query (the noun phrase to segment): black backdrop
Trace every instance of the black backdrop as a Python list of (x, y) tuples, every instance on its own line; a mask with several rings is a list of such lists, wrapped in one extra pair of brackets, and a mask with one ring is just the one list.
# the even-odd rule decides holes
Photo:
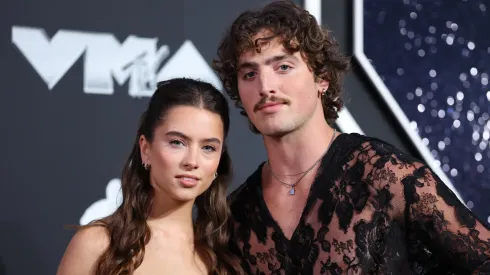
[[(251, 1), (208, 0), (162, 1), (141, 2), (122, 0), (117, 1), (5, 0), (0, 5), (0, 77), (3, 88), (0, 93), (0, 139), (3, 154), (0, 163), (0, 274), (54, 274), (60, 259), (73, 232), (64, 228), (65, 224), (78, 224), (108, 213), (115, 208), (118, 191), (118, 178), (135, 136), (138, 119), (149, 100), (144, 88), (148, 81), (176, 76), (199, 77), (216, 84), (217, 77), (208, 69), (224, 29), (244, 9), (256, 7), (270, 1), (257, 0)], [(359, 132), (381, 138), (420, 158), (420, 148), (408, 136), (403, 126), (383, 99), (358, 59), (354, 59), (356, 69), (346, 78), (345, 97), (347, 107), (337, 125), (344, 132)], [(251, 133), (244, 118), (233, 108), (229, 145), (236, 172), (232, 189), (236, 188), (266, 157), (260, 137)], [(316, 1), (295, 1), (309, 8), (322, 23), (331, 27), (345, 52), (352, 54), (355, 41), (353, 10), (356, 4), (352, 1)], [(161, 62), (156, 58), (158, 49), (162, 49)], [(488, 204), (477, 205), (479, 209), (490, 209)], [(481, 183), (481, 190), (488, 193), (487, 185)]]

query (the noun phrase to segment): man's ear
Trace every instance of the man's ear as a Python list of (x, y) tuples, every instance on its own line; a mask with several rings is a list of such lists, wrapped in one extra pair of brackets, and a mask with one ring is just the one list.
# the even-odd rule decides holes
[(318, 78), (317, 85), (316, 83), (317, 87), (317, 90), (321, 92), (328, 90), (329, 86), (329, 81), (321, 79), (322, 78)]
[(329, 87), (329, 81), (319, 78), (317, 78), (316, 85), (318, 93), (318, 96), (321, 97), (325, 95), (326, 94)]

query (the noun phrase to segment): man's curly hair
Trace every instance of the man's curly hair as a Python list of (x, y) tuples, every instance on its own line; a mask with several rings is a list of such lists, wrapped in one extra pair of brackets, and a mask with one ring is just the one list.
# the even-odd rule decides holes
[[(226, 91), (237, 107), (241, 109), (241, 114), (247, 116), (242, 105), (238, 91), (238, 81), (237, 77), (239, 56), (245, 51), (253, 49), (260, 53), (259, 39), (252, 41), (253, 37), (263, 30), (273, 32), (272, 36), (261, 40), (269, 41), (277, 37), (281, 39), (284, 48), (293, 53), (299, 51), (314, 74), (317, 80), (321, 79), (329, 81), (329, 89), (322, 98), (322, 104), (326, 121), (332, 126), (338, 117), (338, 113), (344, 105), (340, 97), (344, 75), (350, 68), (350, 58), (342, 55), (339, 51), (338, 44), (330, 34), (328, 29), (321, 27), (310, 13), (290, 1), (275, 1), (258, 10), (244, 12), (234, 21), (219, 45), (217, 57), (213, 62), (213, 68), (218, 74)], [(259, 131), (251, 124), (253, 132)]]

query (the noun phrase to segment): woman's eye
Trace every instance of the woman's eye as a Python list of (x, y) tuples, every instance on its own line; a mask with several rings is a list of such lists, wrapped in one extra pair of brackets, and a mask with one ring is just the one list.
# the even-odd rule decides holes
[(217, 150), (212, 146), (207, 145), (209, 146), (205, 146), (202, 148), (206, 151), (211, 152), (213, 152)]
[(171, 140), (169, 143), (173, 146), (179, 146), (184, 145), (182, 144), (184, 143), (179, 140)]

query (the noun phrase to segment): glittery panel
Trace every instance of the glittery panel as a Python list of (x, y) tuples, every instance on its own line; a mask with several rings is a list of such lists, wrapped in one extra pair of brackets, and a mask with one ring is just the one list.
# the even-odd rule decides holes
[(488, 29), (490, 25), (490, 3), (482, 1), (456, 1), (364, 0), (364, 52), (387, 87), (421, 138), (468, 206), (484, 221), (490, 222), (490, 151), (489, 147), (490, 131), (490, 38)]

